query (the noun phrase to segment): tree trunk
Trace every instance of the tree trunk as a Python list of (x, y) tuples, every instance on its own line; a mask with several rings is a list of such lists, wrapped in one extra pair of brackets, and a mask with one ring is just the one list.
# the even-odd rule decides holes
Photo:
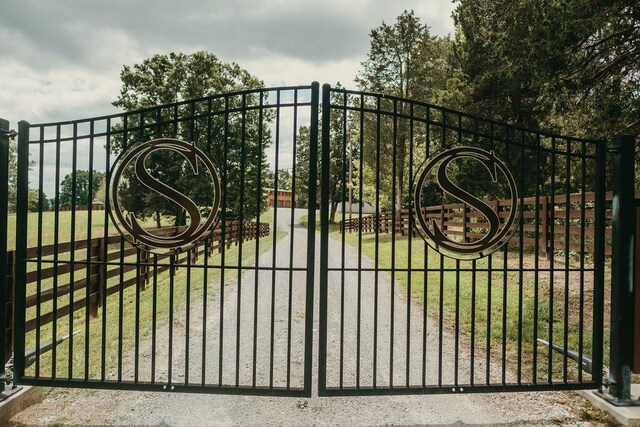
[(331, 223), (335, 223), (335, 217), (337, 209), (339, 203), (336, 201), (332, 201), (331, 204), (330, 216), (329, 221)]
[(179, 209), (176, 214), (175, 222), (175, 226), (182, 226), (186, 225), (186, 214), (184, 210), (183, 209)]

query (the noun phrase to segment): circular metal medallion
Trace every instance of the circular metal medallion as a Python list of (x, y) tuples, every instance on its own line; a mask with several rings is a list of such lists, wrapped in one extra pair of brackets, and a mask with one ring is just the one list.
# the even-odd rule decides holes
[[(123, 152), (114, 164), (110, 174), (109, 199), (109, 213), (117, 229), (129, 243), (141, 249), (157, 253), (170, 253), (181, 252), (196, 246), (212, 230), (217, 220), (221, 194), (219, 172), (212, 160), (193, 143), (169, 138), (162, 138), (138, 144)], [(184, 210), (189, 219), (187, 226), (177, 229), (175, 233), (166, 234), (158, 231), (153, 232), (144, 228), (135, 214), (124, 206), (119, 195), (123, 183), (131, 179), (136, 179), (147, 189), (158, 193)], [(146, 166), (146, 162), (151, 154), (165, 150), (174, 151), (185, 159), (194, 175), (202, 175), (198, 164), (203, 164), (211, 179), (212, 203), (204, 209), (183, 193), (162, 182), (151, 174)], [(133, 167), (134, 175), (125, 178), (125, 171), (129, 167)], [(204, 219), (201, 214), (202, 210), (209, 211)], [(142, 199), (145, 194), (139, 194)]]
[[(518, 190), (514, 179), (506, 164), (497, 157), (494, 152), (472, 147), (459, 147), (444, 151), (428, 159), (418, 173), (413, 197), (417, 220), (417, 229), (426, 242), (434, 249), (444, 255), (455, 259), (468, 260), (484, 257), (494, 252), (507, 243), (515, 231), (519, 214), (518, 201)], [(509, 203), (503, 210), (499, 210), (494, 200), (489, 203), (455, 184), (447, 175), (447, 166), (455, 160), (464, 158), (479, 162), (489, 173), (492, 182), (498, 184), (498, 180), (506, 180), (508, 191), (498, 199), (508, 199)], [(446, 218), (450, 228), (462, 228), (463, 222), (455, 223), (447, 216), (463, 216), (442, 212), (436, 212), (438, 218), (434, 217), (433, 208), (428, 211), (422, 196), (425, 186), (429, 180), (435, 181), (443, 192), (462, 202), (465, 208), (475, 209), (474, 220), (476, 227), (465, 225), (465, 227), (474, 228), (474, 235), (480, 234), (480, 237), (464, 239), (460, 236), (453, 237), (456, 234), (466, 236), (466, 232), (451, 233), (441, 227), (442, 218)]]

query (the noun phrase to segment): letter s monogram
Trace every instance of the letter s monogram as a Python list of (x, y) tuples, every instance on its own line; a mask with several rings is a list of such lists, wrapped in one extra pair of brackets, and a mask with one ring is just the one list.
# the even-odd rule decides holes
[[(479, 148), (467, 147), (461, 147), (444, 151), (428, 161), (419, 177), (415, 188), (414, 199), (420, 234), (434, 249), (448, 256), (459, 259), (472, 259), (485, 256), (501, 247), (508, 240), (507, 235), (514, 232), (513, 227), (518, 211), (517, 201), (518, 197), (515, 181), (505, 164), (496, 157), (494, 151), (488, 152)], [(487, 219), (488, 231), (482, 237), (472, 242), (456, 241), (449, 238), (438, 225), (436, 219), (432, 218), (430, 223), (427, 221), (421, 199), (421, 192), (427, 177), (436, 166), (437, 183), (443, 191), (479, 211)], [(500, 216), (491, 206), (455, 184), (450, 180), (446, 173), (447, 167), (452, 161), (459, 158), (470, 158), (480, 162), (488, 171), (493, 182), (497, 182), (499, 177), (498, 170), (506, 177), (510, 191), (511, 205), (509, 215), (505, 222), (501, 224)]]
[[(118, 166), (111, 178), (110, 199), (110, 212), (116, 226), (124, 237), (134, 245), (144, 250), (148, 247), (166, 249), (170, 251), (182, 251), (198, 243), (205, 233), (211, 229), (216, 218), (219, 205), (220, 187), (218, 173), (212, 161), (200, 150), (194, 144), (174, 139), (165, 138), (151, 141), (141, 144), (125, 154), (114, 166)], [(120, 205), (118, 191), (125, 167), (135, 160), (135, 175), (144, 186), (154, 191), (183, 208), (189, 214), (190, 222), (186, 229), (173, 236), (165, 236), (152, 233), (143, 228), (133, 212), (129, 212), (125, 215)], [(214, 199), (210, 213), (204, 223), (201, 217), (200, 210), (193, 200), (171, 187), (153, 177), (145, 167), (145, 161), (152, 153), (161, 150), (169, 150), (177, 152), (187, 160), (195, 175), (199, 175), (198, 159), (202, 160), (211, 175), (213, 182)], [(118, 226), (118, 221), (124, 229), (129, 234), (124, 233)]]

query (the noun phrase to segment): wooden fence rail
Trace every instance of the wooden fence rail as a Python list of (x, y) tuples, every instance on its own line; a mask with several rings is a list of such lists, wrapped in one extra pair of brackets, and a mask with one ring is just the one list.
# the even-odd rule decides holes
[[(150, 254), (127, 244), (121, 253), (121, 242), (125, 239), (118, 234), (104, 238), (82, 239), (73, 243), (67, 242), (26, 249), (28, 266), (40, 264), (38, 268), (28, 271), (26, 278), (27, 290), (31, 284), (75, 271), (82, 270), (78, 275), (82, 277), (70, 283), (69, 279), (54, 290), (48, 289), (28, 294), (26, 298), (26, 308), (29, 309), (43, 303), (68, 295), (73, 291), (80, 291), (89, 286), (89, 296), (58, 307), (55, 312), (42, 313), (39, 317), (29, 317), (25, 325), (25, 333), (52, 322), (54, 318), (60, 318), (68, 315), (70, 311), (76, 311), (85, 307), (88, 301), (90, 314), (95, 317), (105, 298), (119, 291), (135, 285), (144, 290), (154, 272), (147, 264), (152, 262)], [(224, 237), (220, 223), (195, 250), (174, 255), (158, 255), (157, 261), (172, 258), (169, 265), (159, 265), (156, 270), (158, 274), (167, 270), (173, 275), (178, 264), (185, 264), (189, 253), (193, 263), (202, 255), (209, 256), (216, 250), (221, 253), (223, 245), (228, 248), (241, 242), (267, 236), (271, 233), (269, 223), (244, 222), (241, 228), (239, 221), (226, 221)], [(7, 259), (7, 290), (9, 294), (7, 301), (7, 350), (5, 360), (11, 357), (13, 338), (13, 326), (15, 251), (9, 251)], [(71, 262), (65, 261), (61, 254), (89, 249), (90, 257)], [(149, 230), (156, 234), (166, 236), (174, 235), (182, 231), (185, 227), (165, 227), (161, 229)], [(135, 276), (107, 287), (108, 279), (137, 269)], [(130, 261), (123, 265), (112, 263), (137, 254), (140, 251), (140, 262)], [(58, 255), (58, 262), (53, 263), (54, 252)], [(205, 248), (209, 252), (205, 255)]]
[[(593, 208), (596, 193), (584, 193), (585, 209), (581, 209), (583, 194), (569, 194), (569, 222), (567, 223), (566, 195), (531, 197), (523, 198), (522, 214), (524, 220), (523, 229), (525, 233), (523, 240), (524, 245), (533, 246), (538, 244), (542, 252), (549, 257), (553, 246), (553, 250), (565, 250), (567, 232), (569, 235), (569, 250), (581, 251), (580, 239), (583, 233), (586, 237), (584, 248), (585, 252), (593, 253), (593, 244), (595, 212)], [(482, 236), (489, 225), (478, 211), (470, 209), (465, 203), (423, 207), (425, 217), (429, 220), (436, 220), (447, 236), (458, 236), (465, 240)], [(391, 233), (394, 221), (396, 234), (403, 236), (408, 233), (410, 219), (416, 225), (415, 211), (403, 208), (399, 213), (387, 211), (360, 218), (345, 219), (339, 222), (341, 232), (383, 233)], [(510, 213), (505, 208), (510, 205), (511, 200), (495, 200), (495, 209), (501, 217), (505, 217)], [(607, 222), (605, 235), (610, 237), (612, 232), (610, 223), (611, 211), (609, 206), (605, 211)], [(607, 192), (606, 202), (612, 201), (612, 192)], [(611, 248), (608, 244), (604, 250), (607, 255), (611, 255)], [(640, 199), (640, 189), (636, 193), (636, 199)], [(412, 232), (415, 237), (417, 230), (414, 226)], [(538, 210), (536, 213), (536, 199), (538, 204)], [(585, 223), (580, 223), (584, 215)]]

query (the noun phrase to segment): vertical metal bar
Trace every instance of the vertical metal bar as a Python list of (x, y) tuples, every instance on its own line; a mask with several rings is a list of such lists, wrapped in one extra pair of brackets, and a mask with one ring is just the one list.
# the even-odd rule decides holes
[[(503, 266), (502, 271), (503, 281), (502, 304), (502, 355), (501, 353), (502, 385), (506, 385), (506, 364), (507, 326), (507, 302), (508, 296), (507, 275), (508, 263), (507, 265), (508, 249), (508, 244), (505, 244), (502, 249), (503, 255)], [(499, 211), (498, 207), (495, 211)]]
[(19, 383), (24, 376), (25, 364), (25, 338), (26, 294), (26, 264), (28, 209), (28, 182), (29, 160), (29, 123), (25, 121), (20, 121), (18, 135), (17, 185), (16, 218), (16, 260), (15, 273), (16, 277), (15, 288), (15, 301), (14, 364), (14, 383)]
[(374, 283), (374, 326), (373, 349), (373, 387), (377, 388), (377, 358), (378, 318), (378, 304), (379, 282), (379, 266), (380, 252), (379, 247), (381, 211), (380, 206), (380, 154), (381, 116), (380, 112), (381, 108), (381, 99), (379, 95), (376, 99), (376, 189), (375, 202), (377, 223), (375, 229), (374, 244), (375, 248), (374, 267), (375, 272)]
[(10, 325), (10, 321), (7, 315), (8, 291), (8, 260), (7, 256), (8, 236), (8, 183), (9, 175), (8, 173), (10, 146), (9, 136), (9, 121), (0, 118), (0, 357), (2, 357), (0, 365), (0, 391), (4, 391), (4, 380), (6, 377), (5, 369), (6, 357), (9, 353), (10, 345), (7, 341), (7, 336), (6, 332)]
[(228, 182), (227, 178), (228, 160), (229, 121), (229, 100), (227, 95), (224, 99), (224, 131), (223, 154), (222, 193), (221, 224), (221, 238), (220, 243), (221, 247), (220, 294), (219, 321), (218, 375), (218, 387), (222, 386), (223, 378), (223, 358), (224, 326), (224, 299), (225, 277), (226, 245), (226, 229), (227, 207), (227, 186)]
[(275, 142), (275, 160), (274, 183), (274, 200), (272, 254), (272, 272), (271, 295), (270, 333), (270, 350), (269, 383), (269, 387), (273, 388), (274, 357), (275, 343), (274, 345), (275, 335), (275, 307), (277, 256), (277, 250), (278, 208), (278, 182), (279, 160), (280, 138), (280, 121), (281, 93), (279, 89), (276, 93), (276, 118), (275, 125), (276, 129)]
[(364, 96), (362, 93), (360, 96), (359, 134), (358, 185), (358, 198), (359, 202), (358, 211), (358, 267), (357, 279), (358, 283), (357, 296), (357, 303), (356, 360), (356, 388), (360, 388), (361, 352), (361, 327), (362, 305), (362, 237), (363, 233), (362, 226), (363, 204), (363, 192), (364, 138)]
[(565, 231), (564, 229), (565, 236), (564, 243), (565, 255), (564, 259), (565, 267), (564, 300), (563, 348), (564, 346), (563, 363), (563, 382), (567, 384), (568, 364), (568, 359), (567, 355), (568, 347), (569, 309), (569, 280), (570, 268), (569, 264), (570, 260), (569, 256), (570, 232), (570, 212), (571, 208), (570, 197), (570, 180), (571, 174), (570, 170), (571, 162), (571, 140), (567, 139), (566, 144), (565, 185)]
[(392, 196), (391, 205), (393, 208), (392, 216), (391, 245), (391, 267), (390, 292), (391, 296), (390, 307), (390, 328), (389, 383), (391, 388), (393, 388), (394, 374), (394, 341), (395, 319), (395, 288), (396, 232), (397, 218), (400, 214), (401, 210), (401, 205), (397, 204), (396, 197), (401, 189), (396, 189), (396, 183), (399, 181), (397, 175), (397, 129), (398, 125), (397, 123), (398, 111), (397, 100), (393, 100), (393, 137), (392, 154)]
[[(473, 385), (475, 381), (475, 346), (476, 324), (476, 309), (477, 287), (477, 264), (475, 258), (472, 262), (472, 279), (471, 312), (471, 327), (470, 360), (470, 385)], [(478, 146), (478, 136), (479, 132), (478, 125), (478, 117), (473, 117), (473, 140), (474, 146)], [(466, 207), (464, 216), (466, 216)]]
[(290, 240), (289, 264), (288, 303), (287, 336), (287, 372), (286, 387), (290, 390), (291, 376), (291, 353), (292, 321), (293, 287), (293, 268), (295, 232), (294, 228), (295, 224), (296, 192), (296, 158), (297, 152), (296, 147), (297, 143), (298, 109), (298, 91), (296, 88), (294, 92), (292, 150), (291, 196), (290, 217), (290, 228), (289, 232)]
[[(56, 127), (56, 148), (55, 171), (55, 200), (54, 223), (54, 247), (53, 260), (54, 264), (53, 289), (53, 293), (52, 312), (57, 313), (58, 301), (58, 264), (59, 256), (58, 252), (59, 244), (60, 210), (60, 151), (61, 127), (58, 123)], [(57, 337), (57, 316), (53, 316), (52, 323), (52, 336), (53, 340), (52, 355), (52, 378), (56, 378), (57, 364), (57, 348), (58, 346), (56, 341)]]
[[(413, 211), (415, 207), (413, 198), (412, 197), (409, 206), (407, 235), (408, 241), (407, 255), (408, 257), (407, 298), (406, 311), (407, 309), (406, 324), (406, 375), (406, 388), (410, 387), (411, 334), (411, 310), (412, 288), (412, 248), (413, 226)], [(409, 183), (408, 190), (410, 194), (413, 188), (414, 136), (414, 123), (413, 119), (414, 113), (414, 104), (410, 102), (409, 121)]]
[[(185, 384), (189, 384), (189, 380), (190, 344), (190, 314), (191, 292), (191, 265), (194, 249), (188, 249), (186, 255), (186, 275), (185, 305), (185, 344), (184, 367), (184, 372)], [(197, 251), (196, 247), (195, 251)]]
[[(426, 388), (426, 375), (427, 353), (428, 321), (428, 270), (429, 246), (425, 240), (423, 243), (423, 316), (422, 357), (422, 386)], [(430, 157), (430, 125), (431, 119), (429, 106), (427, 107), (425, 117), (425, 161)]]
[[(330, 139), (330, 97), (331, 87), (328, 83), (322, 86), (322, 121), (321, 162), (321, 206), (320, 215), (321, 219), (320, 256), (320, 274), (319, 341), (319, 356), (318, 360), (319, 366), (318, 380), (319, 384), (318, 391), (319, 396), (326, 395), (326, 382), (327, 324), (327, 304), (328, 270), (329, 198), (329, 163), (330, 149), (329, 145)], [(315, 217), (315, 212), (309, 210), (309, 227), (313, 226), (312, 216)], [(314, 162), (310, 159), (310, 169), (315, 169)], [(314, 156), (313, 145), (310, 151), (310, 158)], [(309, 288), (310, 278), (307, 274), (307, 288)], [(315, 105), (312, 98), (312, 109)], [(310, 119), (314, 120), (313, 113)], [(316, 136), (317, 134), (317, 122), (316, 124)], [(310, 181), (312, 175), (310, 170)], [(311, 315), (307, 311), (307, 316)]]
[[(139, 371), (140, 347), (140, 294), (141, 282), (144, 278), (140, 272), (141, 252), (140, 248), (136, 248), (136, 274), (135, 307), (134, 330), (134, 382), (138, 382)], [(185, 355), (188, 361), (188, 354)]]
[(580, 190), (581, 194), (580, 207), (581, 214), (580, 219), (580, 292), (579, 303), (579, 340), (578, 349), (579, 353), (578, 358), (578, 381), (583, 383), (583, 368), (584, 336), (584, 305), (585, 301), (584, 294), (585, 290), (584, 286), (585, 252), (586, 212), (586, 160), (586, 142), (582, 141), (581, 146), (581, 186)]
[(525, 188), (525, 132), (521, 130), (520, 141), (521, 145), (520, 158), (520, 173), (519, 171), (520, 180), (519, 184), (520, 204), (519, 237), (519, 265), (518, 282), (519, 286), (518, 291), (518, 348), (517, 371), (517, 382), (520, 386), (522, 382), (522, 345), (523, 305), (523, 295), (524, 279), (523, 275), (524, 263), (524, 214), (525, 204), (524, 206)]
[(611, 316), (610, 347), (610, 364), (607, 394), (621, 403), (628, 403), (631, 399), (631, 369), (633, 365), (634, 267), (635, 207), (634, 193), (635, 175), (634, 165), (635, 159), (635, 139), (631, 136), (619, 136), (614, 139), (610, 151), (612, 155), (612, 187), (613, 191), (612, 212), (612, 249), (611, 272)]
[(40, 359), (41, 337), (41, 308), (42, 276), (41, 272), (42, 268), (42, 239), (43, 217), (42, 211), (43, 205), (43, 183), (44, 153), (44, 127), (40, 125), (39, 146), (38, 177), (38, 195), (37, 244), (37, 276), (36, 280), (37, 284), (36, 291), (36, 340), (35, 347), (36, 351), (35, 372), (35, 377), (40, 377)]
[(119, 249), (119, 259), (120, 263), (119, 268), (119, 277), (118, 294), (119, 298), (118, 313), (118, 369), (118, 382), (122, 382), (123, 347), (123, 333), (124, 289), (123, 285), (124, 279), (124, 265), (125, 259), (124, 252), (124, 245), (125, 239), (121, 235)]
[(444, 287), (444, 255), (440, 254), (439, 261), (439, 296), (438, 329), (438, 386), (442, 388), (443, 366), (443, 327)]
[[(257, 376), (257, 335), (258, 325), (259, 279), (259, 265), (260, 243), (260, 226), (261, 202), (263, 197), (262, 180), (262, 162), (258, 160), (257, 180), (258, 178), (258, 190), (256, 193), (256, 207), (257, 211), (256, 222), (255, 264), (254, 289), (254, 305), (253, 344), (252, 386), (256, 388)], [(260, 157), (263, 150), (263, 120), (264, 100), (263, 91), (259, 92), (258, 145), (258, 152)]]
[[(197, 246), (186, 251), (186, 275), (185, 306), (185, 361), (184, 365), (185, 371), (185, 384), (189, 384), (190, 345), (191, 297), (191, 264), (194, 254), (197, 256), (198, 250)], [(196, 139), (195, 130), (196, 123), (195, 122), (195, 102), (191, 102), (189, 105), (190, 114), (189, 123), (189, 139), (195, 143)], [(204, 256), (207, 256), (205, 252)]]
[(460, 326), (460, 260), (456, 258), (455, 263), (456, 267), (455, 278), (455, 331), (454, 354), (454, 385), (457, 387), (459, 383), (459, 348)]
[(593, 296), (593, 336), (592, 340), (593, 368), (592, 378), (599, 388), (602, 386), (603, 374), (603, 332), (604, 324), (603, 320), (604, 314), (604, 280), (605, 266), (604, 262), (605, 256), (604, 250), (605, 240), (605, 192), (607, 157), (607, 152), (606, 150), (607, 140), (600, 140), (596, 147), (595, 203), (594, 234), (594, 273)]
[(168, 384), (172, 384), (173, 380), (173, 346), (174, 324), (174, 317), (175, 273), (175, 266), (177, 262), (177, 256), (173, 254), (168, 258), (170, 259), (169, 276), (169, 328), (168, 351), (168, 361), (167, 359), (168, 367), (167, 369), (168, 373), (167, 380)]
[[(315, 293), (314, 294), (315, 239), (316, 217), (317, 184), (318, 144), (319, 83), (313, 82), (311, 88), (310, 139), (308, 193), (307, 251), (306, 274), (305, 330), (304, 394), (311, 397), (313, 359), (312, 361), (313, 341), (313, 308)], [(324, 265), (325, 269), (323, 272), (321, 261), (320, 284), (324, 283), (326, 289), (327, 278), (326, 263)], [(319, 354), (326, 354), (326, 330), (325, 333), (325, 346), (319, 345)], [(326, 375), (326, 366), (323, 362), (320, 367), (319, 371)], [(327, 383), (319, 381), (319, 392), (324, 389)], [(320, 322), (320, 330), (322, 335), (322, 328), (327, 325)], [(325, 308), (325, 321), (326, 319), (326, 305)], [(326, 303), (326, 292), (325, 294), (325, 305)]]
[[(538, 339), (539, 285), (539, 267), (540, 243), (540, 189), (541, 185), (540, 170), (541, 157), (540, 134), (536, 134), (535, 148), (536, 152), (535, 185), (535, 235), (534, 252), (534, 291), (533, 302), (534, 306), (533, 311), (533, 326), (532, 349), (532, 383), (537, 384), (538, 373), (537, 372), (538, 350), (537, 337)], [(546, 235), (546, 231), (542, 232)]]
[[(75, 301), (74, 293), (75, 289), (74, 283), (75, 279), (75, 246), (70, 249), (70, 266), (69, 279), (70, 287), (69, 292), (68, 337), (69, 335), (68, 344), (68, 378), (73, 379), (73, 359), (74, 341), (73, 333), (74, 323)], [(72, 180), (71, 203), (70, 238), (70, 242), (75, 242), (77, 195), (77, 154), (78, 132), (78, 125), (76, 121), (73, 125), (72, 152)]]
[(87, 202), (87, 236), (86, 241), (87, 243), (85, 287), (85, 321), (84, 376), (86, 382), (89, 378), (89, 362), (90, 354), (89, 350), (90, 342), (90, 310), (92, 306), (91, 301), (92, 298), (91, 293), (92, 288), (91, 283), (91, 273), (93, 269), (92, 264), (92, 251), (93, 247), (92, 240), (92, 215), (94, 172), (94, 133), (95, 125), (93, 120), (90, 121), (89, 152), (89, 180), (87, 192), (88, 193)]
[(153, 256), (153, 269), (152, 292), (152, 327), (151, 350), (151, 383), (155, 383), (156, 365), (156, 358), (157, 336), (157, 284), (158, 262), (158, 255), (154, 253)]
[(342, 122), (342, 147), (337, 147), (342, 149), (342, 164), (341, 179), (342, 183), (340, 193), (342, 225), (341, 240), (341, 261), (340, 311), (340, 320), (339, 369), (339, 384), (341, 389), (343, 388), (344, 366), (344, 341), (345, 285), (345, 273), (346, 229), (344, 226), (346, 215), (345, 201), (346, 185), (346, 176), (347, 170), (346, 166), (347, 158), (347, 95), (345, 91), (343, 95)]
[(486, 357), (485, 365), (486, 371), (486, 383), (487, 385), (491, 384), (490, 374), (491, 370), (491, 331), (492, 297), (492, 287), (493, 255), (489, 254), (487, 261), (487, 312), (486, 351), (485, 349)]
[(244, 201), (245, 179), (246, 143), (246, 94), (242, 94), (241, 129), (241, 147), (240, 170), (240, 208), (238, 224), (238, 242), (237, 301), (236, 348), (236, 387), (239, 387), (240, 369), (240, 347), (241, 332), (242, 282), (242, 263), (243, 251), (244, 229)]
[(471, 338), (470, 347), (470, 385), (474, 385), (475, 369), (475, 345), (476, 323), (475, 319), (476, 317), (476, 294), (477, 290), (476, 285), (476, 270), (477, 268), (476, 259), (472, 259), (472, 280), (471, 287), (472, 287), (471, 294), (471, 333), (470, 340)]
[[(209, 259), (211, 252), (211, 247), (214, 243), (215, 230), (218, 224), (214, 222), (214, 226), (210, 231), (209, 237), (205, 239), (204, 244), (203, 281), (202, 312), (202, 325), (203, 325), (201, 346), (201, 386), (205, 387), (206, 383), (207, 351), (207, 321), (208, 286), (209, 284), (208, 276), (209, 268)], [(207, 119), (206, 142), (206, 152), (211, 154), (212, 140), (212, 98), (207, 100)], [(213, 197), (221, 196), (218, 194)]]
[[(101, 285), (102, 287), (100, 304), (102, 305), (101, 334), (102, 332), (101, 347), (101, 381), (105, 381), (106, 375), (106, 358), (107, 336), (107, 287), (108, 281), (107, 270), (108, 266), (107, 262), (109, 227), (109, 221), (108, 206), (110, 206), (109, 193), (108, 189), (104, 192), (105, 198), (104, 202), (105, 206), (103, 221), (104, 224), (102, 253), (101, 256), (102, 264), (100, 267), (102, 271), (102, 276)], [(105, 172), (106, 182), (110, 183), (110, 168), (111, 120), (109, 117), (106, 122), (106, 131), (105, 152), (106, 156), (105, 165)], [(155, 351), (152, 354), (152, 365), (155, 360)]]
[(555, 260), (555, 200), (556, 160), (556, 139), (552, 136), (551, 145), (552, 143), (551, 158), (551, 180), (550, 197), (551, 201), (550, 206), (550, 218), (549, 223), (551, 229), (549, 239), (550, 245), (549, 252), (549, 296), (548, 341), (550, 345), (548, 349), (547, 366), (547, 380), (550, 385), (553, 381), (553, 351), (551, 347), (553, 343), (554, 311), (554, 282)]

